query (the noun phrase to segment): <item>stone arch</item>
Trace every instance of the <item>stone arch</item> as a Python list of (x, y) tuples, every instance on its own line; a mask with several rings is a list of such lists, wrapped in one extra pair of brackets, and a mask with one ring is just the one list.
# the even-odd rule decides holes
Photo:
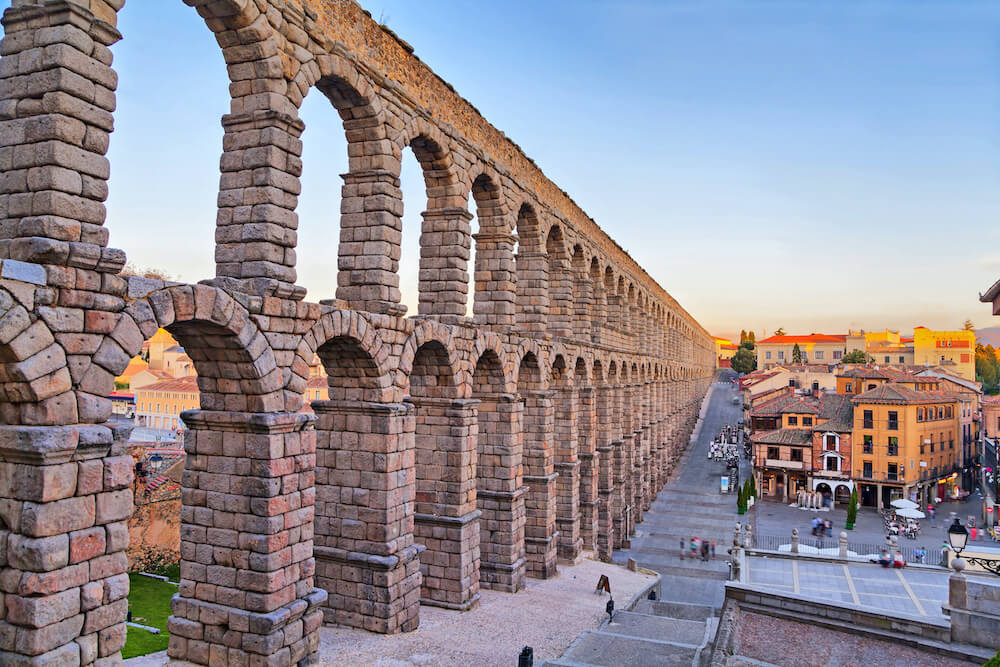
[(43, 318), (33, 317), (9, 291), (0, 287), (0, 384), (0, 425), (51, 425), (77, 423), (77, 402), (64, 350), (56, 341), (51, 330)]
[(528, 577), (547, 578), (555, 575), (557, 553), (556, 534), (556, 496), (553, 398), (547, 387), (544, 358), (536, 341), (527, 339), (521, 342), (517, 356), (519, 360), (517, 380), (518, 392), (523, 403), (523, 414), (524, 480), (527, 487), (525, 539)]
[(473, 312), (477, 322), (488, 325), (515, 325), (516, 287), (516, 270), (514, 254), (516, 236), (511, 233), (504, 194), (499, 177), (489, 168), (481, 163), (469, 175), (471, 183), (467, 186), (476, 205), (476, 216), (478, 220), (478, 230), (473, 236), (475, 251), (475, 262), (473, 280)]
[(432, 320), (424, 320), (414, 330), (403, 346), (397, 371), (396, 385), (404, 389), (404, 395), (408, 390), (412, 396), (411, 380), (418, 351), (429, 343), (438, 343), (425, 349), (426, 355), (421, 361), (432, 366), (423, 366), (418, 370), (429, 378), (434, 366), (438, 370), (432, 376), (444, 382), (435, 382), (439, 393), (452, 394), (449, 398), (467, 398), (471, 384), (470, 371), (458, 356), (457, 348), (451, 330), (448, 326)]
[(535, 208), (532, 204), (525, 202), (519, 208), (515, 223), (516, 234), (518, 239), (518, 249), (515, 257), (516, 279), (516, 322), (519, 328), (527, 332), (541, 333), (545, 332), (549, 309), (549, 262), (542, 243), (540, 222)]
[(590, 341), (594, 304), (593, 286), (588, 273), (588, 263), (583, 244), (578, 243), (573, 246), (572, 257), (570, 261), (570, 266), (572, 285), (572, 328), (574, 337), (579, 340)]
[(391, 402), (394, 398), (392, 390), (392, 376), (388, 369), (389, 353), (378, 332), (363, 315), (355, 311), (335, 310), (322, 315), (303, 337), (288, 385), (289, 392), (301, 394), (308, 381), (309, 365), (314, 354), (318, 356), (327, 376), (330, 400), (347, 400), (377, 402)]
[[(517, 364), (517, 369), (516, 381), (518, 390), (529, 385), (531, 389), (541, 391), (548, 388), (548, 380), (545, 370), (544, 362), (546, 355), (536, 340), (532, 339), (521, 339), (514, 354)], [(532, 378), (522, 378), (522, 372), (525, 368), (531, 371)], [(526, 359), (530, 356), (530, 360), (526, 363)], [(537, 367), (537, 378), (535, 371)]]
[(545, 248), (548, 259), (548, 290), (550, 303), (548, 316), (547, 329), (553, 336), (570, 337), (573, 333), (573, 295), (574, 287), (569, 255), (562, 227), (558, 224), (553, 224), (548, 229)]
[(94, 358), (98, 362), (103, 358), (114, 360), (105, 367), (114, 377), (122, 373), (131, 358), (139, 353), (144, 339), (152, 336), (158, 328), (166, 329), (177, 339), (193, 362), (198, 375), (198, 384), (202, 409), (253, 412), (274, 412), (286, 409), (282, 390), (285, 384), (282, 372), (278, 369), (273, 350), (246, 310), (223, 290), (205, 285), (181, 285), (163, 288), (129, 304), (117, 326), (122, 331), (116, 336), (114, 331), (105, 339)]
[(504, 381), (502, 391), (506, 393), (515, 393), (517, 389), (516, 384), (515, 370), (507, 352), (499, 335), (493, 332), (481, 331), (477, 335), (472, 350), (472, 356), (476, 361), (472, 363), (474, 367), (487, 351), (492, 351), (500, 362)]

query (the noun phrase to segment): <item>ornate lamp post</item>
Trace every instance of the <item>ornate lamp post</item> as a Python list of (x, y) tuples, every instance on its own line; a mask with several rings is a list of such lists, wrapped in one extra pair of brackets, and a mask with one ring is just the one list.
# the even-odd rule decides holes
[(953, 561), (953, 567), (959, 572), (965, 568), (966, 563), (975, 564), (995, 574), (1000, 575), (1000, 559), (993, 559), (974, 557), (961, 557), (961, 553), (967, 546), (969, 534), (965, 526), (961, 524), (960, 519), (956, 517), (953, 524), (948, 528), (948, 538), (950, 547), (956, 552), (956, 557)]

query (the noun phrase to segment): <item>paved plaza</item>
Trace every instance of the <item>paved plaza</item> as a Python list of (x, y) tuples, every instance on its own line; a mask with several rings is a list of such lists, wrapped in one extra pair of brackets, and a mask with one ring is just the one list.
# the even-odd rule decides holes
[(821, 601), (854, 605), (891, 614), (905, 614), (911, 616), (945, 619), (940, 606), (948, 602), (948, 584), (949, 572), (942, 569), (909, 567), (902, 569), (890, 569), (875, 565), (856, 563), (811, 562), (806, 559), (751, 557), (747, 559), (746, 582), (751, 585), (763, 587), (779, 593), (792, 594)]

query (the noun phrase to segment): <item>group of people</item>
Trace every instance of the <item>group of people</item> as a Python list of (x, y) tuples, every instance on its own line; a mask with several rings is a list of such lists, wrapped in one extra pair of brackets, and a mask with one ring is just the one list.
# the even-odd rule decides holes
[[(894, 557), (887, 549), (883, 548), (878, 559), (871, 562), (876, 562), (885, 568), (903, 568), (907, 565), (900, 550), (896, 550)], [(924, 559), (926, 559), (926, 552), (924, 552)]]
[(687, 552), (691, 560), (699, 558), (704, 561), (715, 560), (716, 542), (713, 540), (702, 539), (698, 537), (693, 537), (689, 540), (682, 538), (680, 541), (680, 559), (683, 560)]
[(833, 536), (832, 529), (832, 522), (826, 518), (826, 520), (822, 519), (815, 515), (811, 522), (813, 536), (823, 537), (826, 536), (831, 537)]

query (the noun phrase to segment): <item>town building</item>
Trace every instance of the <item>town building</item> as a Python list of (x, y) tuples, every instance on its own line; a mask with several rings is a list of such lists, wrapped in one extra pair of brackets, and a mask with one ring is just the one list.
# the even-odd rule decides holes
[(848, 354), (856, 351), (860, 351), (866, 354), (875, 362), (881, 364), (914, 365), (914, 341), (912, 337), (902, 337), (898, 331), (886, 330), (876, 332), (867, 332), (863, 330), (850, 331), (846, 338), (846, 349)]
[(795, 363), (794, 350), (797, 345), (801, 355), (801, 363), (837, 363), (842, 359), (846, 351), (846, 335), (830, 335), (813, 333), (808, 335), (780, 335), (772, 336), (756, 342), (755, 349), (757, 356), (757, 369), (767, 370), (780, 365)]
[(731, 359), (735, 354), (739, 347), (729, 339), (718, 337), (713, 337), (715, 342), (716, 352), (717, 368), (731, 368)]
[(996, 439), (1000, 438), (1000, 395), (984, 396), (981, 400), (981, 416), (982, 432), (985, 437), (992, 439)]
[(196, 376), (185, 376), (187, 377), (166, 379), (135, 389), (136, 413), (137, 425), (159, 429), (172, 430), (186, 428), (179, 415), (186, 410), (194, 410), (200, 408), (199, 393)]
[(925, 366), (939, 366), (949, 364), (955, 364), (955, 374), (965, 379), (974, 381), (976, 376), (974, 355), (975, 341), (975, 332), (971, 330), (945, 331), (934, 331), (921, 326), (914, 329), (914, 364)]
[(789, 503), (801, 491), (816, 491), (827, 494), (838, 502), (846, 502), (853, 488), (850, 472), (852, 429), (849, 397), (835, 394), (801, 394), (788, 391), (760, 405), (752, 411), (751, 424), (755, 430), (751, 437), (754, 473), (761, 498)]
[(960, 400), (955, 394), (937, 389), (937, 385), (915, 382), (906, 384), (890, 381), (853, 395), (851, 399), (854, 408), (852, 437), (853, 441), (852, 476), (859, 484), (859, 493), (862, 505), (884, 508), (897, 498), (908, 498), (924, 505), (936, 498), (955, 497), (961, 486), (958, 476), (961, 452)]

